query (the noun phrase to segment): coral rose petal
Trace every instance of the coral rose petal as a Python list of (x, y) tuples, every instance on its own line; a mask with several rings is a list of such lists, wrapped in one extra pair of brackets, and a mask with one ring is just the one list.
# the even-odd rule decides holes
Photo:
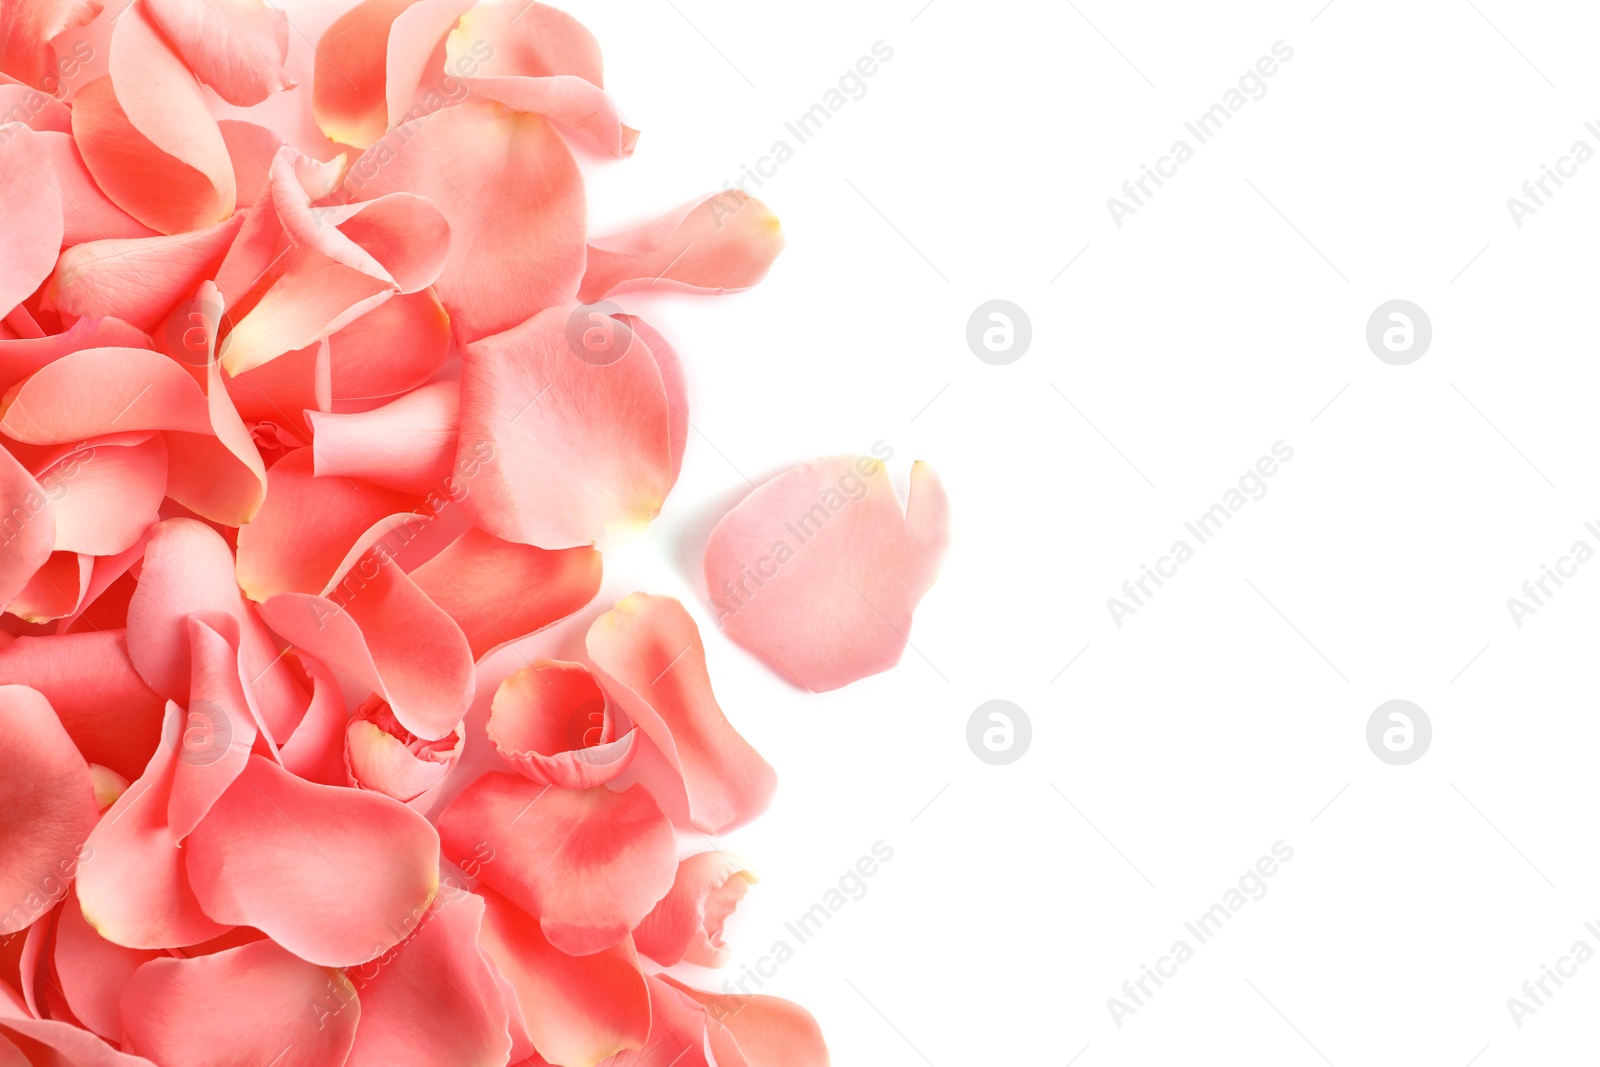
[(255, 1064), (276, 1067), (322, 1067), (346, 1062), (362, 1013), (357, 993), (343, 973), (299, 959), (271, 941), (262, 940), (195, 958), (162, 958), (145, 963), (132, 975), (121, 997), (129, 1047), (167, 1067), (243, 1067)]
[(431, 493), (442, 495), (452, 493), (451, 475), (456, 455), (459, 384), (450, 380), (420, 387), (385, 405), (369, 411), (345, 414), (310, 412), (316, 475), (364, 480), (421, 497)]
[(574, 790), (539, 785), (519, 776), (492, 772), (469, 785), (438, 819), (446, 857), (469, 856), (481, 841), (493, 848), (494, 860), (481, 865), (482, 881), (534, 916), (551, 943), (565, 953), (581, 955), (597, 952), (620, 942), (670, 889), (677, 863), (673, 828), (641, 785), (617, 793), (605, 788)]
[(359, 538), (383, 517), (410, 510), (414, 499), (395, 491), (359, 481), (338, 467), (323, 478), (313, 475), (314, 458), (312, 449), (302, 448), (285, 455), (268, 471), (268, 491), (264, 505), (252, 521), (238, 530), (237, 581), (248, 597), (261, 602), (283, 592), (322, 593)]
[(948, 502), (938, 478), (924, 462), (913, 465), (908, 505), (903, 513), (882, 463), (869, 457), (841, 456), (815, 460), (769, 480), (748, 495), (713, 528), (705, 553), (705, 574), (720, 626), (732, 638), (798, 685), (821, 693), (893, 667), (903, 654), (915, 607), (934, 581), (948, 538)]
[[(0, 985), (0, 1061), (8, 1067), (29, 1067), (40, 1064), (76, 1067), (158, 1067), (147, 1059), (118, 1051), (94, 1034), (65, 1022), (27, 1017), (4, 1002), (5, 989)], [(15, 1051), (13, 1059), (4, 1059), (9, 1049)]]
[(99, 813), (88, 767), (43, 694), (24, 685), (0, 685), (0, 727), (8, 741), (7, 770), (0, 778), (0, 851), (6, 861), (0, 869), (0, 900), (7, 910), (0, 914), (0, 933), (12, 935), (43, 915), (59, 899), (77, 864), (81, 849), (94, 827)]
[(364, 0), (336, 19), (318, 43), (312, 109), (323, 132), (333, 141), (364, 148), (378, 141), (391, 126), (397, 125), (422, 80), (427, 64), (459, 15), (471, 5), (471, 0)]
[(468, 642), (451, 618), (431, 602), (385, 550), (380, 525), (358, 544), (324, 596), (281, 592), (262, 605), (263, 618), (281, 635), (336, 669), (360, 681), (387, 701), (401, 724), (421, 739), (436, 740), (452, 732), (470, 707), (474, 685), (473, 660)]
[(348, 784), (385, 794), (420, 812), (427, 813), (449, 773), (461, 758), (463, 741), (460, 727), (441, 740), (429, 741), (417, 738), (397, 722), (389, 706), (375, 697), (363, 704), (346, 728), (345, 760)]
[(284, 68), (288, 49), (289, 23), (284, 13), (258, 0), (143, 0), (150, 19), (200, 81), (212, 87), (225, 101), (243, 107), (263, 102), (270, 94), (293, 86)]
[(344, 763), (344, 735), (348, 714), (343, 693), (335, 673), (318, 659), (306, 656), (299, 658), (312, 682), (312, 690), (306, 708), (289, 736), (279, 744), (279, 757), (284, 767), (292, 773), (309, 781), (331, 785), (346, 784), (347, 778)]
[(254, 713), (249, 708), (239, 671), (238, 624), (233, 616), (220, 612), (192, 614), (188, 620), (193, 676), (167, 811), (169, 832), (180, 845), (245, 768), (257, 735)]
[(457, 1067), (497, 1067), (506, 1063), (511, 1050), (506, 1009), (499, 986), (479, 944), (485, 906), (481, 898), (466, 894), (435, 906), (418, 931), (385, 963), (357, 969), (354, 974), (361, 1005), (361, 1023), (346, 1067), (429, 1067), (436, 1064)]
[(542, 1061), (560, 1067), (589, 1067), (617, 1053), (643, 1047), (651, 1028), (650, 1000), (631, 940), (625, 938), (600, 952), (573, 957), (549, 944), (538, 922), (506, 898), (490, 890), (481, 890), (485, 911), (480, 944), (510, 988), (511, 1026), (518, 1043), (517, 1056), (527, 1054), (523, 1044), (531, 1044)]
[(121, 795), (90, 833), (75, 887), (84, 918), (100, 936), (120, 946), (139, 949), (159, 949), (197, 944), (224, 933), (228, 928), (207, 917), (196, 898), (184, 868), (184, 854), (168, 830), (167, 815), (179, 759), (185, 713), (178, 705), (168, 702), (160, 746), (137, 781)]
[(112, 347), (127, 348), (150, 348), (149, 338), (144, 332), (120, 320), (109, 319), (80, 319), (62, 333), (41, 337), (0, 339), (0, 392), (7, 391), (28, 376), (67, 353), (90, 348)]
[(6, 205), (8, 222), (5, 249), (0, 254), (0, 315), (10, 311), (36, 290), (49, 274), (63, 238), (63, 210), (53, 168), (48, 155), (30, 151), (30, 139), (25, 137), (6, 137), (0, 144), (0, 201)]
[(619, 737), (604, 696), (592, 674), (579, 664), (550, 660), (540, 660), (507, 676), (495, 692), (486, 733), (501, 755), (532, 781), (573, 789), (584, 789), (606, 784), (621, 775), (632, 762), (637, 734), (631, 729)]
[(659, 366), (639, 338), (618, 339), (625, 355), (604, 366), (578, 358), (568, 339), (569, 308), (551, 308), (509, 331), (470, 345), (465, 352), (461, 396), (460, 460), (467, 463), (486, 441), (490, 451), (462, 504), (480, 527), (503, 539), (553, 549), (612, 542), (643, 527), (659, 510), (672, 481), (671, 424)]
[(33, 374), (10, 393), (0, 421), (0, 431), (17, 440), (34, 444), (68, 444), (105, 434), (155, 430), (173, 430), (210, 435), (211, 427), (204, 391), (178, 362), (153, 351), (128, 348), (94, 348), (66, 354)]
[(785, 245), (776, 216), (762, 203), (737, 190), (730, 190), (687, 205), (640, 228), (590, 242), (587, 269), (578, 298), (587, 304), (614, 294), (661, 285), (698, 292), (723, 293), (747, 289), (761, 280)]
[(830, 1057), (819, 1026), (811, 1014), (794, 1003), (773, 996), (716, 994), (694, 989), (664, 974), (657, 978), (704, 1007), (712, 1024), (712, 1045), (720, 1067), (726, 1067), (736, 1057), (752, 1067), (829, 1067)]
[(610, 1062), (610, 1067), (729, 1067), (746, 1067), (733, 1048), (734, 1055), (726, 1061), (715, 1059), (712, 1050), (712, 1024), (703, 1008), (689, 996), (657, 975), (647, 978), (652, 1023), (648, 1041), (641, 1049), (621, 1052)]
[(128, 644), (131, 661), (153, 690), (166, 697), (187, 702), (191, 678), (190, 640), (187, 617), (194, 612), (219, 611), (233, 616), (240, 625), (241, 670), (252, 682), (251, 693), (262, 707), (283, 707), (298, 703), (299, 692), (282, 660), (282, 649), (242, 597), (234, 581), (234, 555), (220, 535), (199, 521), (181, 518), (165, 520), (153, 527), (142, 565), (139, 582), (128, 608)]
[(159, 517), (158, 511), (167, 489), (167, 448), (160, 434), (132, 435), (132, 439), (103, 438), (88, 447), (71, 449), (39, 473), (40, 484), (49, 486), (55, 518), (55, 549), (102, 556), (116, 555), (132, 547)]
[(515, 111), (539, 115), (571, 128), (597, 149), (620, 159), (632, 155), (639, 132), (623, 123), (614, 103), (605, 91), (580, 77), (566, 75), (539, 78), (511, 77), (476, 77), (463, 80), (477, 96), (500, 102)]
[(428, 381), (450, 357), (450, 321), (431, 287), (418, 292), (397, 295), (330, 336), (331, 394), (340, 404), (340, 411), (364, 410), (405, 393)]
[(190, 299), (202, 281), (214, 277), (242, 222), (242, 216), (235, 216), (209, 228), (167, 236), (94, 240), (75, 245), (62, 254), (44, 296), (47, 304), (73, 317), (117, 317), (148, 332), (164, 321), (175, 306)]
[(437, 555), (411, 572), (414, 583), (458, 624), (468, 641), (475, 659), (481, 660), (490, 650), (549, 626), (581, 609), (593, 599), (600, 586), (602, 565), (600, 554), (585, 547), (552, 551), (504, 541), (471, 527)]
[(585, 265), (586, 202), (581, 177), (565, 141), (543, 117), (511, 113), (494, 101), (470, 100), (400, 126), (353, 165), (344, 185), (345, 194), (362, 201), (399, 191), (415, 192), (436, 204), (450, 224), (450, 252), (436, 287), (458, 337), (467, 342), (509, 329), (544, 308), (572, 303)]
[(128, 658), (124, 631), (116, 630), (18, 638), (0, 652), (0, 678), (36, 689), (48, 699), (69, 736), (87, 761), (112, 769), (130, 781), (138, 778), (159, 743), (164, 702), (138, 675)]
[(213, 226), (234, 211), (236, 187), (226, 146), (198, 82), (144, 16), (141, 5), (130, 5), (114, 15), (110, 37), (109, 75), (81, 87), (73, 101), (73, 133), (90, 173), (107, 196), (135, 219), (161, 233), (171, 234)]
[(586, 648), (604, 689), (653, 742), (682, 777), (688, 823), (707, 833), (723, 833), (749, 821), (766, 809), (777, 786), (774, 771), (727, 720), (712, 692), (699, 630), (681, 604), (673, 598), (634, 593), (596, 620), (587, 633)]
[(302, 959), (328, 967), (346, 967), (374, 959), (399, 943), (424, 913), (438, 891), (438, 836), (428, 821), (392, 799), (369, 792), (307, 783), (260, 756), (255, 756), (185, 843), (189, 876), (205, 912), (220, 921), (257, 928)]
[(34, 624), (48, 623), (75, 614), (84, 606), (92, 573), (93, 558), (73, 552), (53, 552), (22, 591), (7, 607), (6, 611)]
[(669, 413), (669, 446), (671, 457), (669, 488), (676, 484), (680, 473), (688, 438), (689, 423), (688, 418), (687, 383), (682, 361), (677, 352), (658, 331), (637, 316), (621, 315), (615, 317), (631, 329), (638, 338), (643, 341), (654, 358), (660, 373)]
[[(53, 510), (48, 497), (35, 479), (8, 450), (0, 449), (0, 514), (13, 517), (7, 524), (5, 551), (0, 552), (0, 604), (8, 605), (26, 589), (33, 576), (50, 558), (55, 538)], [(5, 427), (0, 419), (0, 430)]]
[(63, 208), (63, 246), (69, 248), (85, 242), (113, 239), (136, 239), (156, 236), (155, 231), (139, 222), (111, 201), (94, 181), (69, 130), (61, 133), (46, 131), (23, 136), (33, 149), (50, 158)]
[(659, 963), (670, 966), (682, 960), (707, 968), (725, 965), (729, 951), (720, 939), (723, 926), (756, 879), (742, 864), (722, 851), (712, 851), (691, 856), (680, 863), (672, 889), (633, 932), (638, 949)]
[(103, 1038), (119, 1042), (123, 1032), (120, 997), (124, 987), (136, 968), (161, 954), (154, 950), (129, 949), (106, 940), (96, 933), (84, 918), (75, 896), (69, 896), (62, 907), (55, 934), (53, 963), (63, 996), (75, 1016), (87, 1027)]

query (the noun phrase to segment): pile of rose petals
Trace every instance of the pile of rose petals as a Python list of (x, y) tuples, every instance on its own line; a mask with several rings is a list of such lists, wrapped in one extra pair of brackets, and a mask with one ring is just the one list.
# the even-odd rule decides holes
[[(661, 969), (726, 963), (722, 927), (755, 877), (707, 841), (758, 816), (773, 798), (776, 775), (717, 705), (697, 624), (675, 599), (634, 593), (588, 626), (580, 662), (527, 658), (518, 642), (587, 607), (601, 587), (601, 550), (648, 524), (677, 480), (687, 439), (685, 367), (651, 325), (600, 300), (650, 286), (727, 293), (759, 282), (783, 245), (775, 218), (758, 200), (727, 190), (615, 237), (589, 237), (578, 155), (629, 156), (637, 139), (605, 91), (596, 41), (567, 14), (528, 0), (363, 0), (291, 53), (291, 17), (259, 0), (3, 0), (0, 25), (0, 606), (0, 726), (10, 747), (0, 779), (0, 1064), (192, 1067), (493, 1067), (514, 1064), (807, 1067), (828, 1062), (818, 1027), (803, 1009), (769, 996), (702, 991)], [(705, 560), (711, 589), (766, 575), (723, 622), (730, 635), (804, 687), (828, 689), (893, 665), (947, 540), (944, 493), (920, 464), (904, 511), (875, 459), (818, 460), (760, 488), (719, 525)], [(761, 558), (770, 529), (814, 506), (826, 502), (818, 533), (769, 576)], [(510, 646), (524, 665), (485, 678), (487, 657)]]

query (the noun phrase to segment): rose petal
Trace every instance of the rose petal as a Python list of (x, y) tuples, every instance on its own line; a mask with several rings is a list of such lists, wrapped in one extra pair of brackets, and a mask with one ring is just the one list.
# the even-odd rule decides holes
[(273, 1067), (319, 1067), (346, 1062), (362, 1012), (355, 989), (342, 973), (298, 959), (271, 941), (264, 940), (194, 958), (162, 958), (145, 963), (133, 974), (122, 995), (122, 1011), (129, 1046), (168, 1067), (203, 1067), (271, 1063)]
[(60, 131), (49, 129), (33, 132), (12, 130), (0, 131), (0, 142), (8, 135), (22, 142), (22, 150), (48, 158), (62, 210), (63, 231), (62, 246), (68, 248), (86, 242), (117, 238), (132, 239), (155, 236), (155, 231), (137, 221), (110, 200), (94, 181), (71, 134), (69, 111), (68, 126)]
[(714, 698), (698, 628), (679, 602), (671, 598), (634, 593), (596, 620), (587, 633), (586, 648), (604, 689), (656, 745), (682, 777), (687, 822), (706, 833), (724, 833), (753, 819), (769, 804), (777, 785), (774, 771), (731, 725)]
[(349, 966), (374, 959), (406, 938), (438, 892), (438, 836), (425, 819), (390, 798), (364, 791), (317, 785), (303, 781), (256, 755), (185, 842), (188, 872), (196, 894), (207, 914), (223, 922), (255, 927), (303, 959), (329, 967)]
[(148, 332), (165, 320), (174, 307), (192, 297), (201, 282), (215, 275), (242, 222), (242, 216), (234, 216), (212, 227), (168, 236), (95, 240), (76, 245), (62, 254), (45, 293), (45, 304), (76, 317), (117, 317)]
[(97, 934), (84, 918), (75, 896), (70, 896), (62, 908), (56, 930), (53, 961), (63, 996), (74, 1014), (85, 1026), (107, 1040), (120, 1041), (123, 1031), (120, 998), (127, 981), (138, 967), (162, 954), (154, 950), (129, 949), (108, 941)]
[(410, 510), (414, 498), (346, 476), (342, 470), (320, 478), (313, 474), (314, 457), (311, 448), (294, 450), (274, 464), (268, 474), (268, 491), (264, 505), (252, 521), (238, 529), (237, 581), (249, 598), (262, 602), (281, 592), (322, 593), (353, 546), (376, 522), (389, 515)]
[(6, 607), (7, 612), (35, 624), (47, 623), (73, 614), (84, 605), (94, 558), (71, 552), (52, 552), (20, 594)]
[(619, 315), (615, 318), (630, 328), (638, 338), (644, 342), (658, 366), (669, 411), (669, 445), (672, 458), (669, 487), (675, 485), (679, 476), (687, 443), (689, 426), (688, 418), (687, 384), (682, 361), (677, 352), (658, 331), (637, 316)]
[(154, 430), (174, 430), (205, 434), (212, 432), (204, 392), (179, 363), (159, 353), (133, 348), (94, 348), (65, 354), (29, 377), (12, 392), (0, 418), (0, 431), (19, 441), (36, 444), (71, 444), (104, 434)]
[(579, 956), (597, 952), (622, 941), (670, 887), (677, 860), (672, 827), (643, 786), (616, 793), (604, 787), (578, 791), (540, 785), (516, 775), (491, 773), (470, 784), (439, 817), (439, 828), (446, 856), (465, 856), (480, 842), (488, 842), (495, 859), (482, 865), (481, 880), (535, 917), (553, 946)]
[(262, 605), (262, 616), (278, 633), (331, 666), (357, 680), (387, 701), (400, 722), (417, 737), (436, 740), (451, 732), (465, 715), (473, 695), (473, 660), (467, 640), (449, 616), (431, 602), (396, 562), (387, 535), (405, 539), (409, 524), (402, 518), (375, 527), (353, 548), (323, 596), (281, 592)]
[(103, 438), (88, 447), (68, 449), (37, 474), (40, 483), (51, 496), (55, 522), (55, 550), (97, 555), (115, 555), (131, 548), (159, 517), (159, 507), (166, 494), (168, 461), (165, 443), (159, 433)]
[(0, 392), (7, 391), (23, 379), (65, 354), (87, 348), (116, 347), (127, 348), (150, 347), (149, 339), (143, 332), (117, 319), (80, 319), (62, 333), (38, 338), (16, 338), (0, 340)]
[(424, 384), (450, 357), (450, 321), (431, 287), (418, 292), (397, 295), (338, 331), (329, 339), (331, 359), (331, 393), (341, 411), (365, 410)]
[(712, 1045), (720, 1067), (726, 1067), (736, 1056), (751, 1067), (829, 1067), (830, 1057), (819, 1026), (811, 1014), (794, 1003), (773, 996), (716, 994), (694, 989), (666, 975), (659, 975), (658, 979), (704, 1007), (711, 1022)]
[(447, 776), (460, 759), (463, 743), (461, 726), (437, 742), (418, 739), (399, 725), (392, 712), (381, 700), (374, 698), (362, 705), (347, 726), (345, 756), (348, 784), (385, 794), (421, 813), (426, 813), (436, 798)]
[(0, 72), (54, 95), (63, 89), (57, 68), (61, 62), (49, 41), (74, 21), (82, 17), (81, 9), (71, 0), (19, 0), (0, 8)]
[(403, 1064), (440, 1064), (479, 1067), (505, 1063), (511, 1050), (506, 1009), (495, 975), (478, 943), (485, 913), (482, 899), (468, 893), (434, 907), (420, 929), (387, 962), (370, 964), (353, 972), (361, 1004), (361, 1023), (346, 1067), (392, 1067)]
[(42, 487), (8, 450), (0, 449), (0, 604), (9, 605), (25, 590), (35, 573), (46, 564), (52, 552), (55, 538), (53, 509)]
[(161, 744), (140, 777), (121, 795), (90, 833), (78, 871), (77, 894), (83, 916), (100, 936), (118, 945), (140, 949), (159, 949), (196, 944), (225, 933), (227, 927), (212, 920), (201, 910), (184, 867), (184, 854), (168, 829), (167, 815), (179, 762), (185, 712), (176, 703), (167, 703)]
[(869, 457), (839, 456), (816, 460), (771, 479), (747, 495), (712, 530), (705, 553), (705, 575), (720, 627), (732, 638), (795, 683), (820, 693), (894, 667), (905, 649), (914, 608), (933, 583), (948, 539), (948, 503), (938, 478), (924, 462), (913, 465), (908, 506), (903, 513), (882, 463)]
[(0, 933), (11, 935), (30, 925), (63, 898), (84, 844), (96, 824), (98, 812), (88, 766), (42, 694), (24, 685), (0, 685), (0, 727), (8, 741), (7, 769), (0, 782), (0, 854), (6, 858), (0, 869)]
[(242, 107), (260, 103), (271, 94), (294, 86), (283, 66), (287, 58), (289, 25), (284, 13), (258, 0), (143, 0), (153, 25), (174, 45), (180, 57), (199, 80), (214, 89), (225, 101)]
[(388, 129), (400, 123), (421, 82), (428, 62), (456, 19), (472, 2), (467, 0), (364, 0), (337, 19), (318, 42), (312, 107), (319, 125), (331, 140), (363, 148), (380, 140)]
[(641, 1049), (621, 1052), (611, 1062), (610, 1067), (710, 1067), (746, 1067), (733, 1048), (734, 1056), (725, 1061), (713, 1057), (711, 1030), (713, 1025), (703, 1008), (685, 993), (663, 981), (661, 976), (653, 975), (647, 978), (652, 1023), (648, 1041)]
[(725, 966), (730, 951), (721, 941), (722, 926), (757, 879), (741, 863), (722, 851), (712, 851), (691, 856), (680, 863), (672, 888), (633, 933), (638, 949), (659, 963), (670, 966), (682, 960), (704, 967)]
[(785, 244), (776, 216), (762, 203), (737, 190), (730, 190), (698, 202), (692, 202), (638, 229), (590, 241), (587, 268), (578, 299), (587, 304), (618, 293), (661, 286), (699, 292), (724, 293), (746, 289), (761, 281)]
[(8, 217), (7, 238), (4, 254), (0, 254), (0, 309), (9, 312), (37, 289), (49, 274), (63, 238), (63, 214), (53, 167), (47, 155), (30, 150), (30, 139), (22, 136), (8, 136), (0, 140), (0, 202), (5, 203)]
[(67, 733), (88, 762), (105, 766), (131, 780), (138, 778), (159, 743), (164, 704), (160, 697), (145, 685), (128, 658), (123, 630), (18, 638), (0, 652), (0, 677), (38, 690), (49, 700)]
[[(237, 184), (237, 202), (240, 209), (252, 206), (268, 194), (271, 167), (281, 148), (288, 143), (282, 135), (265, 126), (236, 119), (222, 119), (219, 126), (232, 162)], [(327, 197), (342, 183), (349, 158), (341, 154), (326, 162), (300, 155), (295, 160), (295, 173), (308, 195), (317, 200)]]
[(230, 158), (198, 82), (144, 16), (142, 5), (129, 5), (110, 17), (109, 76), (79, 88), (73, 102), (73, 133), (88, 169), (112, 201), (142, 223), (159, 232), (171, 234), (208, 227), (226, 219), (234, 210), (236, 192)]
[[(583, 270), (586, 205), (581, 176), (564, 141), (547, 121), (535, 115), (511, 113), (495, 101), (469, 100), (399, 126), (354, 163), (344, 185), (345, 194), (361, 201), (404, 190), (426, 197), (442, 211), (450, 226), (450, 253), (436, 286), (458, 337), (467, 342), (511, 328), (542, 309), (572, 302)], [(478, 205), (492, 206), (487, 216)]]
[[(416, 292), (432, 284), (443, 267), (453, 237), (445, 216), (425, 198), (404, 190), (356, 204), (314, 207), (295, 171), (293, 150), (285, 147), (274, 160), (270, 181), (272, 204), (283, 233), (273, 235), (266, 223), (245, 227), (251, 241), (243, 247), (254, 257), (276, 235), (283, 255), (269, 260), (270, 272), (243, 293), (235, 292), (235, 282), (218, 280), (234, 324), (219, 346), (223, 367), (236, 375), (291, 351), (302, 349), (332, 334), (395, 295)], [(249, 268), (225, 262), (223, 272), (245, 272)]]
[[(30, 1018), (6, 1001), (6, 989), (0, 985), (0, 1060), (8, 1067), (28, 1067), (32, 1064), (69, 1064), (73, 1067), (156, 1067), (150, 1060), (117, 1051), (100, 1038), (72, 1024), (54, 1020)], [(3, 1060), (9, 1049), (16, 1049), (16, 1059)]]
[(192, 671), (187, 616), (200, 611), (219, 611), (233, 616), (240, 625), (241, 670), (252, 682), (251, 693), (275, 732), (279, 725), (271, 716), (301, 702), (302, 694), (282, 660), (282, 650), (235, 585), (233, 553), (218, 533), (193, 519), (167, 519), (152, 528), (137, 587), (128, 609), (128, 652), (135, 667), (158, 694), (187, 703)]
[(245, 768), (257, 735), (254, 714), (247, 701), (239, 668), (239, 629), (235, 617), (221, 612), (201, 612), (188, 617), (193, 675), (179, 746), (179, 761), (174, 768), (167, 811), (168, 829), (174, 841), (181, 844)]
[(619, 776), (630, 766), (635, 751), (636, 733), (631, 729), (619, 736), (603, 694), (593, 676), (580, 664), (542, 659), (505, 677), (492, 700), (486, 735), (502, 756), (532, 781), (572, 789), (584, 789), (606, 784)]
[(468, 346), (463, 361), (459, 455), (464, 462), (486, 442), (490, 451), (462, 504), (479, 526), (502, 539), (554, 549), (609, 542), (641, 529), (659, 511), (672, 482), (671, 422), (660, 368), (643, 343), (618, 322), (618, 344), (624, 354), (612, 363), (598, 364), (578, 357), (568, 342), (569, 308), (550, 308), (513, 329)]
[(544, 1062), (562, 1067), (589, 1067), (620, 1051), (642, 1047), (651, 1028), (650, 1001), (633, 945), (627, 937), (600, 952), (574, 957), (552, 946), (535, 920), (499, 893), (480, 889), (486, 907), (480, 945), (510, 987), (511, 1031), (517, 1042), (516, 1056), (524, 1055), (530, 1043)]
[(506, 542), (473, 527), (410, 574), (419, 589), (455, 620), (468, 640), (474, 658), (480, 660), (497, 647), (543, 629), (581, 609), (595, 597), (601, 580), (601, 555), (588, 547), (553, 551)]
[(420, 387), (383, 406), (368, 411), (349, 414), (310, 413), (316, 473), (320, 476), (339, 476), (346, 480), (359, 478), (375, 484), (417, 495), (448, 492), (456, 453), (459, 383), (446, 381)]
[(446, 41), (446, 70), (459, 77), (478, 95), (499, 101), (516, 110), (539, 114), (571, 127), (599, 149), (621, 158), (631, 154), (639, 132), (622, 124), (614, 104), (604, 91), (600, 47), (591, 33), (569, 14), (539, 3), (512, 3), (501, 0), (477, 4), (464, 14)]

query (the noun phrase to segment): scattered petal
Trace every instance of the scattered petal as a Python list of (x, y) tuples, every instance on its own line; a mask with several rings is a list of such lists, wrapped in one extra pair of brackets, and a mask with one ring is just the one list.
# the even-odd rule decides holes
[(686, 822), (706, 833), (723, 833), (746, 823), (766, 809), (776, 788), (776, 773), (729, 723), (712, 692), (699, 630), (681, 604), (672, 598), (636, 593), (625, 598), (591, 625), (586, 642), (588, 653), (605, 691), (655, 744), (682, 778)]
[(895, 666), (906, 648), (914, 608), (933, 583), (949, 538), (947, 497), (936, 475), (924, 462), (913, 465), (908, 506), (903, 512), (882, 463), (870, 457), (838, 456), (817, 460), (793, 469), (759, 486), (723, 517), (711, 533), (705, 555), (705, 574), (719, 624), (725, 633), (796, 684), (821, 693)]

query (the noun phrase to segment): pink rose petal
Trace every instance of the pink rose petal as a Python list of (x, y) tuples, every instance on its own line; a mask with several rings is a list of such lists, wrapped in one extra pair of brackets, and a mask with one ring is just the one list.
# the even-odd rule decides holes
[(924, 462), (913, 465), (908, 503), (903, 511), (881, 462), (869, 457), (840, 456), (817, 460), (777, 476), (751, 492), (712, 529), (705, 555), (705, 574), (717, 620), (724, 632), (798, 685), (821, 693), (897, 665), (907, 644), (913, 610), (934, 581), (948, 540), (948, 504), (941, 482)]

